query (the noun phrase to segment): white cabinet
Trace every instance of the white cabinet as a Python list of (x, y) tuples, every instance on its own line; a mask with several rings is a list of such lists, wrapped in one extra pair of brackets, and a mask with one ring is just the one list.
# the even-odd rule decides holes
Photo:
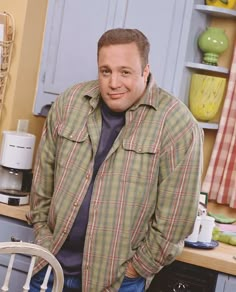
[(137, 28), (143, 31), (150, 40), (151, 44), (150, 63), (152, 71), (159, 85), (177, 96), (181, 94), (182, 76), (184, 68), (185, 56), (192, 12), (193, 5), (195, 1), (191, 0), (151, 0), (147, 1), (139, 0), (102, 0), (96, 1), (88, 0), (84, 1), (80, 0), (49, 0), (45, 32), (38, 83), (33, 111), (37, 116), (41, 112), (43, 108), (49, 106), (55, 100), (56, 96), (62, 92), (69, 86), (76, 83), (97, 78), (97, 42), (102, 33), (110, 28), (117, 27), (124, 27)]

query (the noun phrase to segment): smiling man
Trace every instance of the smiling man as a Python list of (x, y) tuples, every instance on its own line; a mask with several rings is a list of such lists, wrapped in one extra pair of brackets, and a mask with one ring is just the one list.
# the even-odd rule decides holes
[(102, 46), (99, 51), (98, 61), (99, 73), (99, 83), (101, 95), (103, 100), (110, 109), (115, 112), (124, 112), (141, 98), (145, 91), (149, 74), (149, 64), (142, 64), (137, 45), (133, 42), (128, 44), (112, 45)]
[[(137, 29), (118, 29), (107, 30), (99, 39), (97, 56), (98, 68), (98, 79), (75, 85), (62, 94), (53, 105), (47, 117), (36, 159), (31, 195), (31, 209), (28, 215), (29, 222), (34, 226), (36, 243), (44, 246), (54, 253), (61, 264), (65, 275), (64, 292), (68, 291), (99, 292), (103, 291), (142, 292), (147, 288), (155, 274), (175, 259), (182, 251), (184, 239), (191, 233), (197, 212), (200, 189), (202, 162), (202, 132), (188, 109), (179, 100), (157, 86), (151, 73), (148, 58), (150, 46), (147, 37)], [(45, 272), (45, 262), (39, 260), (35, 269), (36, 274), (31, 283), (31, 292), (39, 291), (42, 276)], [(50, 276), (50, 286), (54, 276)]]

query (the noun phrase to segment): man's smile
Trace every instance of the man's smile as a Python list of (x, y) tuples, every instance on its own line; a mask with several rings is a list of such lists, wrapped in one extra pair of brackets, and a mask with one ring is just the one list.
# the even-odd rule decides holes
[(127, 92), (128, 91), (124, 92), (118, 92), (108, 93), (109, 97), (112, 99), (118, 99), (124, 96)]

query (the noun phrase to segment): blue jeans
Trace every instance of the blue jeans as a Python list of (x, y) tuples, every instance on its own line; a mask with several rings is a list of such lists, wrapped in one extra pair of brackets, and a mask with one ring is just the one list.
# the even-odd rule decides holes
[(124, 277), (124, 279), (120, 288), (118, 292), (144, 292), (145, 290), (145, 279), (141, 277), (136, 278), (132, 278)]
[[(119, 292), (144, 292), (145, 290), (145, 279), (141, 277), (136, 278), (132, 278), (124, 277), (124, 279), (121, 286), (119, 290)], [(79, 277), (75, 276), (66, 276), (65, 274), (64, 279), (64, 285), (63, 292), (81, 292), (81, 281)], [(30, 285), (30, 292), (39, 292), (40, 290), (40, 286), (42, 283), (46, 272), (47, 266), (40, 271), (32, 277)], [(53, 274), (51, 273), (48, 283), (48, 287), (46, 291), (46, 292), (50, 292), (52, 291), (53, 281)]]
[[(64, 275), (64, 285), (63, 292), (81, 292), (81, 279), (78, 277), (72, 276), (68, 276)], [(46, 266), (45, 268), (44, 268), (32, 277), (30, 284), (30, 292), (39, 292), (40, 290), (40, 285), (42, 284), (47, 268)], [(53, 274), (51, 273), (49, 278), (48, 285), (46, 292), (50, 292), (52, 291), (53, 283)]]

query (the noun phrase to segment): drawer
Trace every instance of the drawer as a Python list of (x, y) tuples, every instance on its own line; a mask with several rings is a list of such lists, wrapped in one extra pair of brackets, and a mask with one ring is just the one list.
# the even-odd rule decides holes
[(34, 238), (33, 232), (33, 228), (30, 226), (25, 222), (15, 219), (4, 216), (0, 216), (0, 240), (1, 242), (6, 241), (14, 241), (14, 240), (18, 241), (33, 242)]
[[(7, 241), (14, 241), (14, 240), (18, 241), (33, 242), (34, 238), (33, 231), (32, 227), (27, 224), (26, 222), (4, 216), (0, 215), (0, 242)], [(24, 282), (25, 282), (26, 276), (30, 262), (30, 258), (29, 256), (17, 254), (15, 258), (13, 269), (12, 273), (14, 274), (10, 283), (9, 291), (20, 292), (22, 291), (22, 287)], [(4, 281), (6, 274), (8, 264), (10, 259), (9, 255), (0, 254), (0, 288)]]

